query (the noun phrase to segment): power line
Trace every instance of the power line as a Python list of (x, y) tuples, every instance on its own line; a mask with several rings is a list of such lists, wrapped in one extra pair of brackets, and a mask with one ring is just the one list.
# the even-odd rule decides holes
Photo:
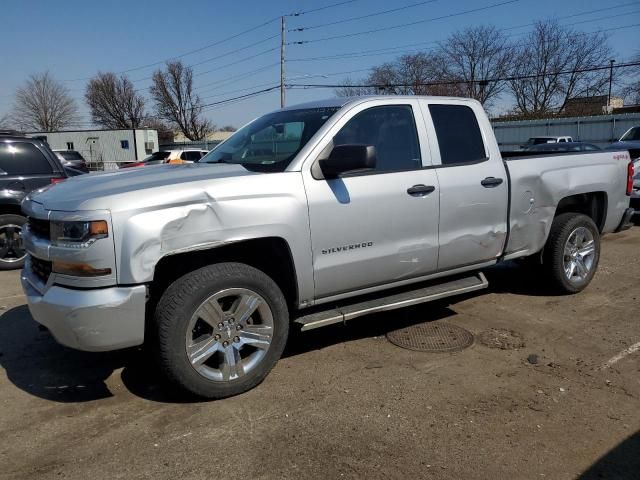
[(269, 49), (262, 51), (258, 53), (226, 64), (218, 67), (201, 72), (195, 73), (194, 77), (200, 76), (232, 66), (258, 57), (277, 50), (279, 47), (274, 47)]
[(190, 64), (189, 67), (194, 67), (216, 60), (250, 48), (257, 45), (264, 43), (275, 38), (280, 35), (276, 34), (271, 36), (270, 36), (246, 46), (242, 47), (219, 56), (209, 58), (196, 63)]
[(323, 27), (335, 25), (372, 17), (386, 14), (404, 10), (427, 4), (436, 2), (438, 0), (428, 0), (404, 6), (373, 13), (344, 19), (331, 22), (303, 27), (294, 28), (287, 31), (291, 32), (300, 32)]
[(273, 81), (267, 82), (243, 88), (219, 93), (202, 97), (201, 96), (201, 100), (205, 100), (210, 98), (214, 98), (229, 95), (235, 93), (241, 92), (267, 86), (274, 86), (274, 82)]
[[(577, 13), (565, 16), (555, 17), (554, 20), (564, 20), (564, 19), (596, 13), (604, 11), (610, 11), (613, 9), (622, 8), (633, 5), (637, 5), (640, 3), (636, 1), (624, 4), (612, 5), (605, 8), (601, 8), (593, 10)], [(535, 25), (535, 23), (529, 23), (520, 25), (503, 28), (500, 30), (504, 31), (521, 28), (527, 27)]]
[(236, 100), (252, 97), (260, 94), (269, 92), (280, 88), (280, 84), (267, 88), (257, 91), (242, 95), (210, 103), (202, 105), (201, 107), (205, 108), (219, 105), (227, 103), (231, 101)]
[[(279, 35), (272, 35), (250, 44), (214, 57), (209, 58), (193, 64), (187, 65), (188, 68), (201, 65), (210, 62), (221, 59), (264, 43), (277, 37)], [(233, 62), (222, 67), (217, 67), (216, 70), (248, 60), (272, 51), (274, 49), (269, 49), (251, 56), (244, 59)], [(136, 83), (152, 79), (153, 75), (133, 80), (132, 83)], [(210, 72), (214, 70), (208, 70), (208, 71), (196, 73), (194, 76), (202, 75)]]
[[(313, 57), (297, 58), (289, 59), (288, 62), (306, 62), (313, 61), (330, 60), (342, 58), (356, 58), (370, 56), (375, 56), (390, 53), (411, 53), (414, 51), (397, 51), (410, 47), (424, 46), (438, 43), (438, 41), (428, 41), (426, 42), (419, 42), (395, 46), (376, 49), (352, 51), (341, 54)], [(578, 32), (578, 35), (599, 33), (633, 27), (635, 25), (619, 26), (588, 32)], [(603, 9), (599, 9), (579, 14), (570, 15), (558, 18), (569, 18), (590, 13), (594, 13)], [(597, 21), (617, 17), (621, 15), (614, 15), (589, 20), (589, 22)], [(500, 32), (521, 27), (535, 25), (535, 24), (520, 25), (515, 27), (500, 28)], [(522, 32), (509, 35), (509, 36), (524, 35), (530, 32)], [(562, 26), (571, 26), (578, 23), (570, 23)], [(622, 15), (629, 15), (627, 13)]]
[(348, 0), (336, 3), (317, 8), (304, 11), (296, 12), (286, 15), (285, 16), (295, 17), (324, 10), (335, 7), (341, 6), (347, 4), (353, 3), (358, 0)]
[(197, 88), (197, 92), (201, 93), (204, 91), (211, 90), (211, 88), (207, 88), (203, 89), (202, 87), (209, 87), (213, 86), (217, 88), (233, 83), (235, 79), (249, 76), (269, 69), (279, 65), (279, 61), (260, 68), (245, 72), (220, 80), (201, 85)]
[[(262, 92), (255, 95), (251, 97), (238, 99), (222, 104), (210, 107), (205, 110), (208, 112), (210, 112), (214, 110), (222, 108), (242, 102), (248, 99), (255, 98), (260, 96), (267, 95), (273, 92), (278, 89), (274, 89), (274, 90), (267, 92)], [(276, 87), (279, 88), (279, 85)]]
[(357, 84), (352, 85), (338, 84), (289, 84), (288, 87), (321, 88), (339, 88), (343, 87), (366, 88), (376, 88), (381, 89), (397, 87), (402, 87), (407, 88), (419, 86), (435, 86), (491, 82), (524, 80), (550, 76), (555, 76), (579, 73), (584, 73), (603, 70), (640, 66), (640, 61), (638, 62), (619, 63), (620, 64), (591, 67), (554, 72), (546, 72), (538, 74), (491, 78), (487, 79), (469, 80), (454, 80), (404, 84)]
[(509, 0), (464, 11), (426, 19), (381, 28), (346, 34), (332, 36), (315, 39), (290, 42), (289, 44), (296, 45), (300, 45), (345, 38), (382, 32), (420, 24), (459, 16), (495, 8), (519, 2), (520, 0)]
[(570, 26), (598, 21), (605, 19), (607, 20), (609, 19), (616, 18), (633, 14), (638, 13), (640, 12), (640, 10), (637, 10), (633, 11), (620, 14), (604, 17), (593, 19), (584, 20), (564, 25), (566, 26)]
[[(117, 74), (123, 74), (141, 70), (163, 64), (168, 61), (182, 58), (222, 44), (246, 34), (253, 32), (258, 29), (280, 20), (282, 15), (278, 15), (266, 21), (251, 27), (232, 35), (216, 41), (183, 53), (157, 61), (151, 63), (122, 70), (115, 72)], [(289, 13), (284, 16), (299, 16), (339, 6), (357, 1), (358, 0), (348, 0), (304, 11)], [(67, 79), (61, 80), (64, 82), (87, 81), (94, 77), (81, 77), (83, 78)]]
[[(279, 19), (279, 17), (274, 17), (274, 18), (233, 35), (217, 41), (175, 56), (144, 65), (139, 66), (115, 72), (117, 74), (123, 74), (148, 68), (162, 64), (168, 61), (177, 59), (200, 52), (209, 48), (222, 44), (246, 34), (252, 32), (257, 29), (270, 24)], [(89, 80), (93, 77), (85, 77), (81, 78), (71, 79), (61, 80), (65, 82), (84, 81)]]

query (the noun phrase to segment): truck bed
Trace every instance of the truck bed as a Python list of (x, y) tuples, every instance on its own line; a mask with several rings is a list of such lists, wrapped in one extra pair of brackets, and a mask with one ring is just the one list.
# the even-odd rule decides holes
[(594, 152), (515, 152), (507, 153), (503, 156), (510, 180), (509, 240), (505, 250), (505, 259), (534, 254), (541, 250), (547, 238), (556, 210), (561, 210), (572, 198), (584, 200), (587, 195), (592, 209), (596, 209), (601, 221), (596, 223), (603, 234), (612, 232), (617, 228), (628, 205), (629, 199), (626, 195), (627, 168), (630, 158), (629, 151), (602, 150)]

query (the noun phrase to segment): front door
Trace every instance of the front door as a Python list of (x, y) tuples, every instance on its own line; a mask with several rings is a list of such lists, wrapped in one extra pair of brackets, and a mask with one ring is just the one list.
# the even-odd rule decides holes
[(350, 144), (374, 145), (376, 149), (377, 165), (374, 170), (347, 173), (335, 179), (316, 179), (308, 170), (304, 174), (305, 187), (308, 197), (316, 299), (416, 277), (435, 271), (438, 257), (438, 214), (439, 206), (437, 177), (434, 170), (422, 168), (430, 163), (429, 148), (419, 141), (427, 134), (417, 102), (405, 100), (401, 103), (381, 106), (357, 106), (337, 123), (324, 141), (327, 147)]

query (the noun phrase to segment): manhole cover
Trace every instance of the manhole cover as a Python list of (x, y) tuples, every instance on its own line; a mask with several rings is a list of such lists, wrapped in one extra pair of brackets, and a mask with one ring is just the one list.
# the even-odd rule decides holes
[(388, 340), (392, 343), (400, 347), (417, 351), (432, 352), (436, 353), (441, 352), (451, 352), (465, 349), (473, 344), (473, 335), (468, 331), (460, 327), (454, 325), (443, 323), (423, 323), (392, 331), (386, 334)]
[(478, 336), (478, 342), (490, 348), (496, 348), (504, 350), (509, 350), (521, 348), (525, 346), (523, 338), (519, 333), (506, 329), (497, 329), (493, 328), (482, 332)]

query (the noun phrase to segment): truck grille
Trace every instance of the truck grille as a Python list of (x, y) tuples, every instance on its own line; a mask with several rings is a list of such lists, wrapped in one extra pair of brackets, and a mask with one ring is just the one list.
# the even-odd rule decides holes
[(30, 261), (32, 273), (45, 284), (47, 282), (52, 270), (52, 262), (39, 259), (35, 257), (31, 256)]
[(50, 222), (47, 220), (38, 219), (30, 217), (28, 219), (28, 227), (30, 232), (35, 236), (42, 239), (49, 240), (50, 236)]

